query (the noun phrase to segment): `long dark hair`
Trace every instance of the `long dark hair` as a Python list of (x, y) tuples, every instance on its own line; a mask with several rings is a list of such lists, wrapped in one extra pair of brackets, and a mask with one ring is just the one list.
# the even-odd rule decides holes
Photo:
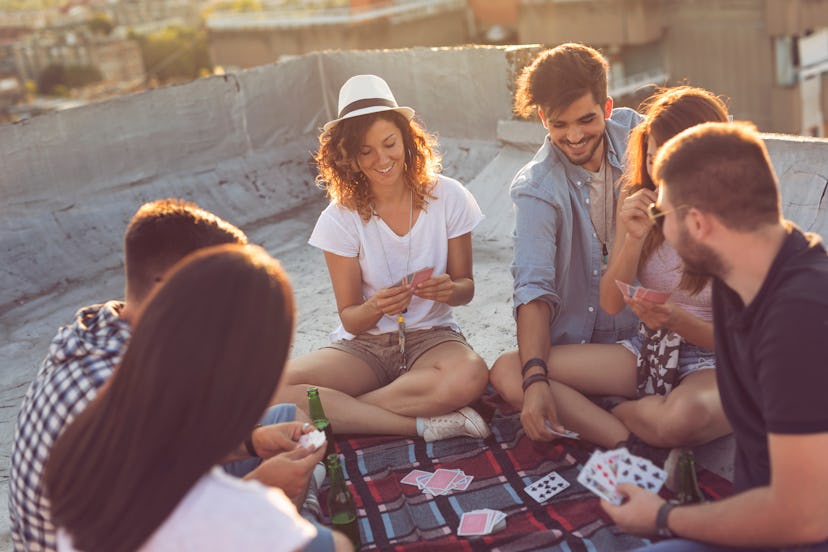
[[(709, 91), (696, 87), (680, 86), (659, 91), (643, 103), (645, 118), (631, 133), (627, 151), (627, 166), (623, 177), (627, 193), (631, 194), (643, 188), (655, 190), (655, 186), (647, 170), (647, 146), (650, 135), (659, 147), (671, 138), (686, 129), (705, 122), (726, 122), (728, 118), (727, 108), (722, 100)], [(654, 226), (646, 237), (639, 263), (639, 270), (656, 249), (664, 242), (664, 235)], [(707, 285), (708, 278), (683, 272), (679, 287), (693, 294), (700, 292)], [(704, 164), (705, 160), (699, 158), (698, 163)]]
[(278, 384), (292, 338), (294, 307), (291, 287), (279, 263), (258, 246), (224, 245), (200, 250), (181, 261), (150, 299), (139, 318), (129, 345), (112, 378), (56, 442), (45, 470), (45, 483), (55, 525), (66, 530), (80, 550), (129, 551), (140, 548), (199, 479), (244, 440), (265, 409)]

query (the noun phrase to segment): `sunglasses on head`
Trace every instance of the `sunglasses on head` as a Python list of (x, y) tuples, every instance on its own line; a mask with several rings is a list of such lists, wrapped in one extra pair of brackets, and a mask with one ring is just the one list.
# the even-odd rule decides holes
[(683, 204), (669, 210), (664, 211), (654, 203), (650, 203), (647, 211), (649, 219), (652, 223), (660, 228), (663, 227), (664, 219), (666, 215), (684, 208), (690, 207), (689, 205)]

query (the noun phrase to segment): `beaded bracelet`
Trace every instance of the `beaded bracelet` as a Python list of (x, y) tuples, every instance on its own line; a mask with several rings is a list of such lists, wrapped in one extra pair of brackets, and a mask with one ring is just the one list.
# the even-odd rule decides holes
[(259, 457), (256, 451), (252, 441), (252, 437), (253, 433), (257, 428), (262, 427), (262, 424), (256, 424), (247, 439), (243, 442), (246, 450), (248, 454), (251, 458), (257, 458)]
[(537, 382), (544, 382), (549, 386), (549, 380), (545, 375), (541, 374), (535, 374), (523, 380), (522, 388), (525, 393), (528, 387)]
[(548, 375), (548, 368), (546, 363), (543, 359), (535, 357), (528, 360), (522, 367), (521, 376), (525, 377), (527, 371), (531, 368), (537, 366), (541, 367), (543, 370), (543, 375), (546, 376)]

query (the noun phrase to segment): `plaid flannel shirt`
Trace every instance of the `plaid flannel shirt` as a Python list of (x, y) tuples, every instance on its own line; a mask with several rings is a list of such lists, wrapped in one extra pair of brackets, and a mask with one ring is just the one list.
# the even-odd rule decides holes
[(56, 534), (49, 515), (49, 503), (44, 494), (41, 477), (52, 446), (62, 431), (93, 399), (101, 385), (106, 381), (119, 361), (130, 336), (129, 326), (119, 315), (124, 303), (111, 301), (104, 304), (89, 306), (78, 311), (74, 322), (60, 328), (40, 369), (25, 396), (18, 416), (12, 451), (9, 496), (9, 508), (12, 534), (15, 550), (56, 550)]

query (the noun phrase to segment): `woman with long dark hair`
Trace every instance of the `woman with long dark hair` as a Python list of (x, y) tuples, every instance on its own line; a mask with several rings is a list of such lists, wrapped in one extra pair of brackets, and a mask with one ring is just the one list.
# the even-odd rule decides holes
[(334, 432), (419, 435), (428, 441), (463, 436), (486, 438), (490, 428), (468, 404), (480, 397), (489, 379), (486, 364), (469, 346), (452, 315), (452, 307), (469, 303), (474, 295), (471, 232), (484, 217), (472, 195), (457, 181), (439, 174), (440, 160), (435, 138), (413, 119), (414, 109), (398, 105), (387, 83), (376, 75), (357, 75), (348, 80), (340, 89), (338, 117), (324, 126), (317, 155), (318, 181), (327, 191), (330, 203), (320, 216), (309, 243), (323, 250), (332, 284), (341, 324), (331, 335), (331, 345), (290, 362), (286, 376), (286, 399), (303, 405), (306, 386), (317, 385)]
[[(727, 109), (721, 100), (707, 90), (687, 86), (661, 90), (646, 103), (646, 119), (632, 131), (627, 152), (628, 162), (618, 203), (617, 226), (608, 267), (600, 282), (600, 305), (609, 315), (619, 313), (627, 303), (641, 320), (637, 336), (617, 344), (560, 345), (551, 349), (548, 380), (555, 401), (547, 406), (547, 427), (533, 427), (534, 433), (554, 438), (550, 428), (574, 430), (587, 440), (608, 448), (624, 443), (642, 453), (655, 453), (643, 445), (667, 448), (695, 446), (731, 432), (722, 409), (716, 384), (710, 282), (685, 270), (676, 251), (665, 241), (659, 224), (663, 214), (651, 210), (658, 195), (649, 172), (658, 147), (682, 130), (707, 121), (728, 121)], [(585, 395), (611, 395), (629, 398), (608, 412), (588, 399)], [(661, 294), (650, 292), (626, 297), (620, 288), (638, 283)], [(521, 389), (498, 389), (510, 403), (519, 405), (522, 398)]]
[(55, 524), (59, 527), (58, 548), (62, 550), (107, 551), (207, 549), (248, 550), (293, 550), (302, 547), (315, 534), (312, 526), (300, 517), (283, 491), (234, 478), (215, 467), (248, 436), (277, 388), (291, 342), (294, 318), (294, 302), (289, 282), (279, 263), (257, 246), (225, 245), (196, 251), (175, 266), (138, 316), (132, 339), (112, 378), (55, 443), (46, 469), (45, 482)]

